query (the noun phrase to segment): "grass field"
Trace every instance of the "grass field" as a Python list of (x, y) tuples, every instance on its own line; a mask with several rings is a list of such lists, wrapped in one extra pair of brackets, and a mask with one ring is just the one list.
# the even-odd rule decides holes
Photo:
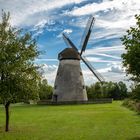
[(140, 115), (138, 115), (134, 112), (129, 110), (126, 108), (121, 106), (121, 102), (114, 102), (111, 104), (102, 104), (84, 105), (80, 105), (52, 106), (22, 105), (12, 106), (10, 112), (11, 116), (10, 121), (10, 132), (4, 132), (4, 123), (5, 119), (4, 108), (0, 106), (0, 140), (140, 140)]

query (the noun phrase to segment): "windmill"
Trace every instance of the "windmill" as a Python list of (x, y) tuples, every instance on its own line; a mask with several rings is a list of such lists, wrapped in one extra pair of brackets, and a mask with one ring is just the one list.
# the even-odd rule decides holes
[(81, 42), (80, 47), (81, 45), (81, 51), (79, 52), (77, 48), (71, 40), (63, 33), (63, 38), (65, 42), (69, 47), (70, 48), (65, 48), (63, 51), (58, 54), (59, 64), (55, 81), (53, 96), (53, 101), (86, 101), (88, 100), (87, 96), (86, 89), (84, 82), (82, 71), (80, 65), (80, 60), (82, 60), (89, 69), (101, 83), (104, 81), (103, 77), (97, 72), (93, 66), (89, 63), (87, 59), (83, 56), (82, 55), (86, 48), (94, 23), (95, 20), (94, 17), (90, 17), (87, 23), (87, 25), (83, 36)]

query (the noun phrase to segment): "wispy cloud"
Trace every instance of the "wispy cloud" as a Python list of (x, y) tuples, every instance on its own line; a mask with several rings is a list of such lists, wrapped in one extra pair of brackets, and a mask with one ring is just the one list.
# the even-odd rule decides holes
[(58, 8), (60, 8), (66, 5), (72, 4), (76, 4), (80, 3), (85, 0), (62, 0), (64, 1), (56, 0), (51, 1), (47, 0), (39, 0), (41, 1), (33, 0), (27, 0), (21, 1), (15, 0), (9, 1), (1, 0), (0, 3), (0, 9), (3, 9), (7, 11), (10, 11), (12, 19), (11, 20), (12, 25), (17, 25), (15, 26), (24, 25), (33, 25), (37, 23), (41, 20), (45, 19), (49, 20), (51, 16), (49, 14), (51, 13), (49, 12)]
[(65, 29), (60, 33), (59, 34), (57, 37), (59, 38), (62, 37), (62, 33), (70, 34), (74, 31), (71, 29)]
[[(117, 82), (122, 81), (124, 82), (129, 86), (131, 82), (128, 82), (128, 79), (130, 78), (126, 77), (126, 76), (124, 68), (122, 68), (122, 66), (120, 62), (111, 62), (113, 63), (109, 63), (107, 66), (107, 67), (97, 69), (98, 72), (104, 77), (105, 81), (110, 81)], [(86, 84), (89, 85), (94, 83), (98, 81), (97, 79), (89, 69), (83, 69), (83, 73), (85, 81)]]
[[(84, 54), (84, 57), (85, 55), (87, 59), (92, 62), (100, 62), (109, 63), (115, 61), (113, 62), (117, 61), (119, 62), (121, 61), (121, 57), (117, 55), (119, 54), (118, 53), (122, 54), (120, 53), (124, 52), (124, 47), (122, 46), (113, 46), (111, 47), (102, 47), (87, 49)], [(104, 60), (104, 58), (110, 58), (114, 60)], [(113, 52), (117, 53), (116, 56), (113, 54), (112, 54)], [(99, 57), (95, 57), (95, 55), (97, 56)]]
[(94, 53), (93, 51), (92, 55), (95, 55), (107, 57), (115, 59), (119, 59), (120, 61), (121, 58), (117, 56), (110, 55), (101, 53)]
[(105, 38), (103, 39), (117, 38), (121, 37), (130, 26), (134, 26), (136, 21), (135, 20), (134, 16), (135, 14), (139, 14), (140, 10), (140, 1), (136, 0), (103, 0), (102, 2), (98, 3), (95, 2), (84, 5), (80, 7), (72, 8), (74, 9), (64, 14), (71, 16), (77, 16), (77, 20), (73, 23), (72, 24), (78, 27), (80, 27), (84, 28), (86, 24), (87, 18), (86, 14), (87, 15), (91, 15), (95, 16), (96, 22), (95, 20), (94, 33), (94, 39), (98, 39)]
[(41, 58), (39, 59), (35, 59), (35, 62), (39, 63), (40, 62), (58, 62), (58, 60), (57, 59), (53, 59), (45, 58), (47, 59)]
[(121, 17), (125, 16), (124, 15), (124, 12), (128, 17), (128, 13), (130, 15), (136, 14), (137, 11), (138, 13), (140, 9), (139, 4), (140, 6), (140, 1), (136, 0), (118, 0), (120, 1), (116, 0), (103, 0), (103, 2), (99, 3), (94, 3), (94, 2), (83, 6), (81, 7), (75, 8), (71, 11), (68, 13), (71, 15), (77, 16), (86, 15), (93, 14), (103, 11), (101, 12), (106, 12), (106, 13), (110, 11), (117, 10), (118, 10), (123, 13), (122, 14)]
[(88, 61), (92, 62), (105, 63), (106, 63), (119, 62), (121, 61), (109, 60), (105, 60), (101, 58), (93, 57), (86, 57)]
[(53, 86), (54, 84), (56, 74), (58, 66), (56, 65), (51, 65), (43, 64), (38, 66), (40, 66), (39, 72), (40, 71), (41, 74), (43, 79), (47, 79), (49, 84)]
[(64, 33), (67, 33), (68, 34), (72, 33), (72, 29), (66, 29), (62, 32)]
[(93, 53), (105, 52), (109, 52), (112, 51), (110, 52), (115, 51), (124, 51), (124, 46), (120, 45), (121, 46), (115, 46), (109, 47), (105, 46), (107, 47), (102, 47), (87, 49), (84, 54), (85, 55), (89, 55)]

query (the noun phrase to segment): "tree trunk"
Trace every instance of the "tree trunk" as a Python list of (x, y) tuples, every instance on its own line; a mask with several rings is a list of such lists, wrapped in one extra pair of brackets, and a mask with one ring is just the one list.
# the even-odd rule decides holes
[(9, 130), (9, 110), (10, 102), (9, 101), (5, 104), (5, 108), (6, 118), (5, 131), (8, 132)]

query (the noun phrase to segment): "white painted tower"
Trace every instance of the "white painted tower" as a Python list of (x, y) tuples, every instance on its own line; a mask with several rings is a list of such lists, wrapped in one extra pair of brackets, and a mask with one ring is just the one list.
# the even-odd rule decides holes
[(85, 101), (89, 100), (87, 98), (86, 88), (84, 82), (82, 71), (80, 65), (80, 57), (78, 53), (72, 48), (66, 48), (61, 52), (59, 53), (58, 58), (60, 62), (59, 65), (55, 81), (53, 96), (53, 101)]

